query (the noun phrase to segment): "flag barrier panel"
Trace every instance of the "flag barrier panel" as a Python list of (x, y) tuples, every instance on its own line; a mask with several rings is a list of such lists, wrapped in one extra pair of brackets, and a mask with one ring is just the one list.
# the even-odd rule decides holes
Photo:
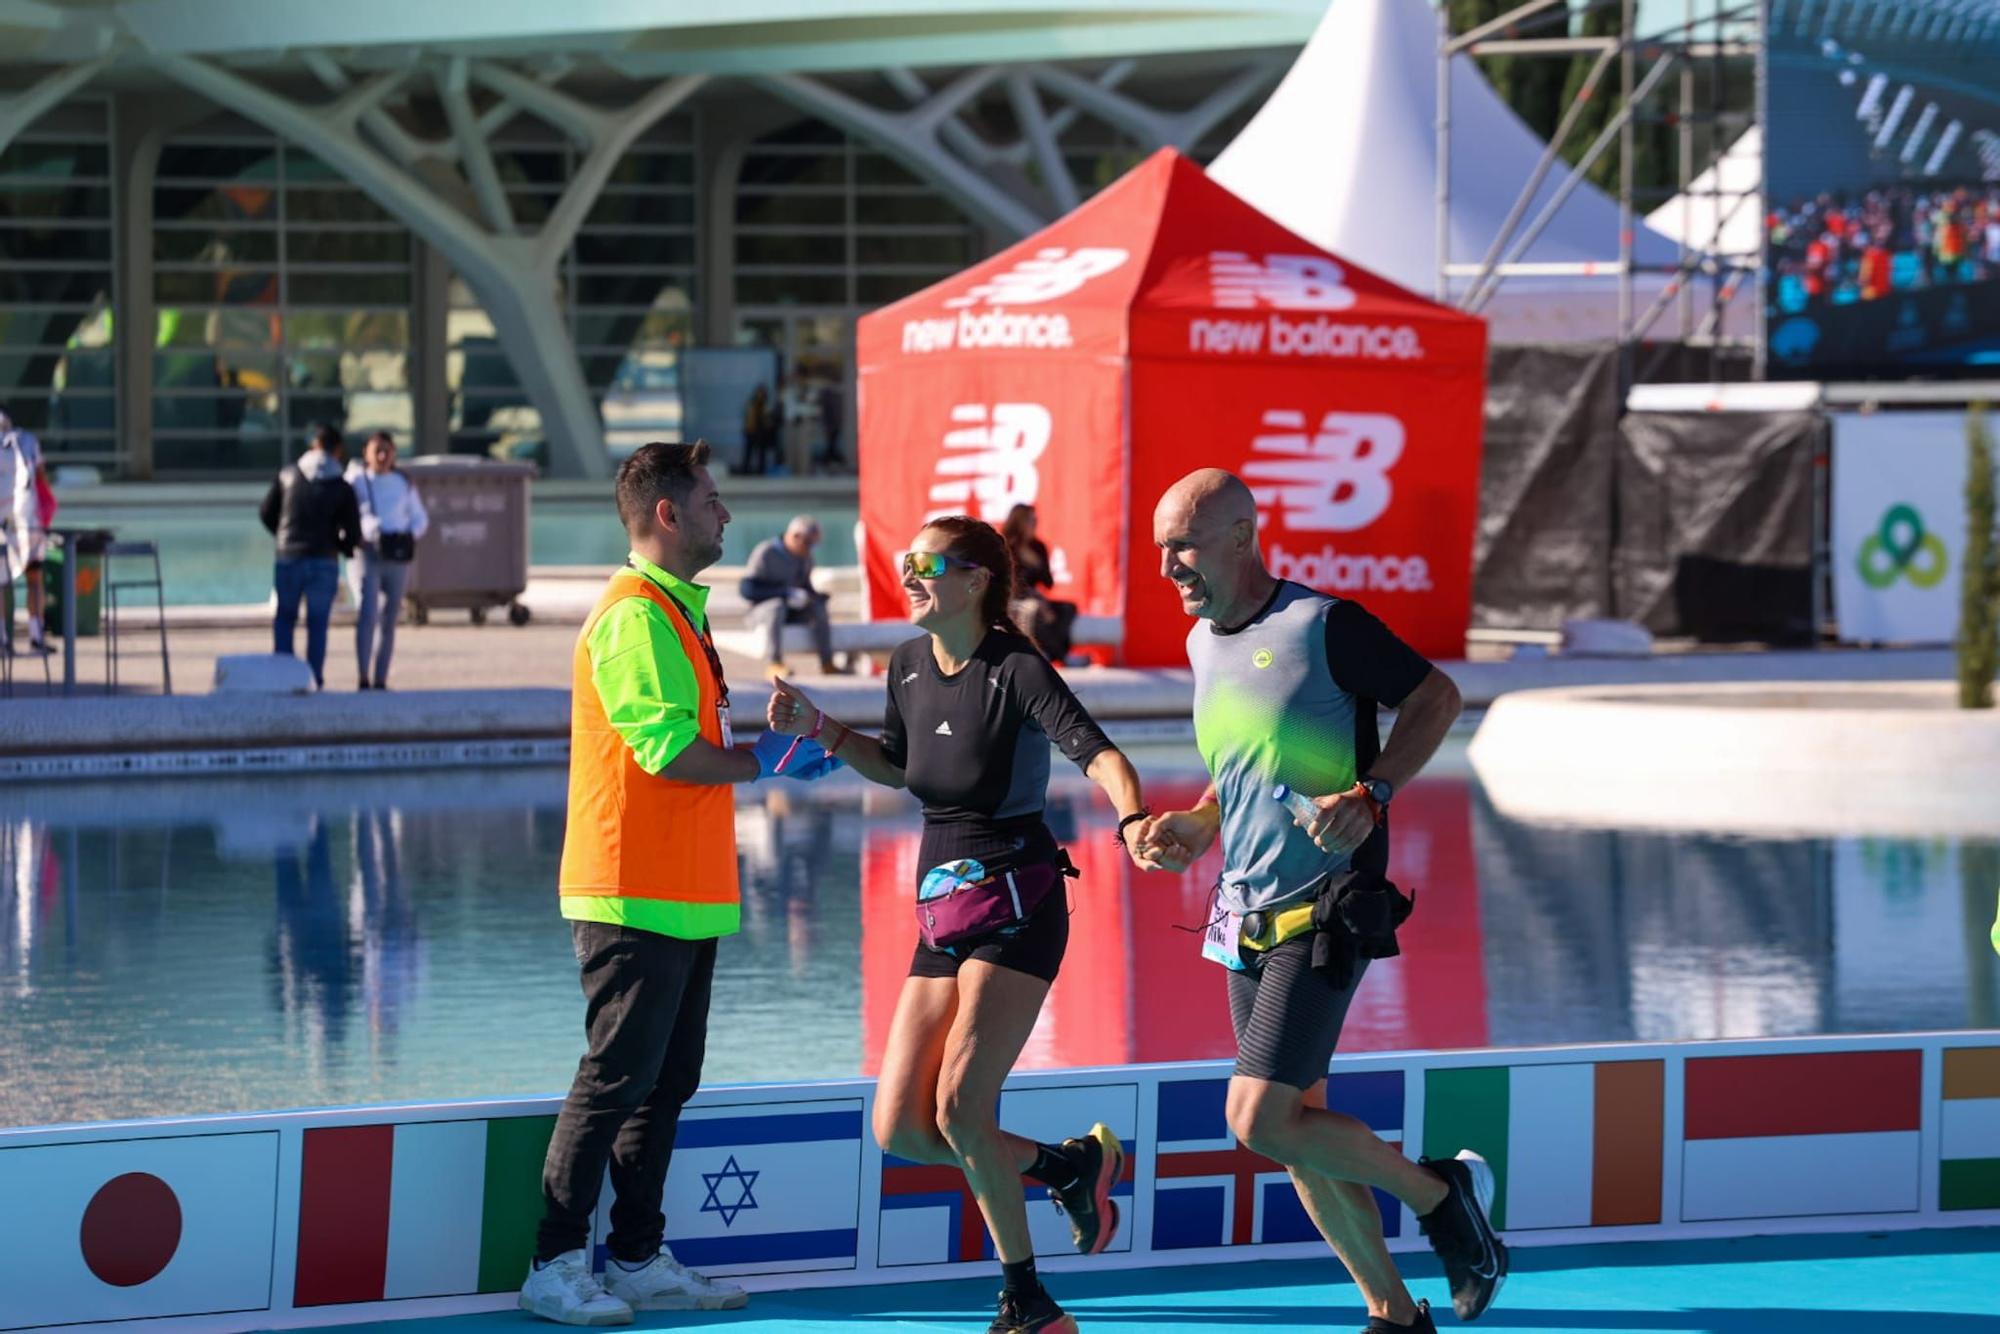
[[(110, 1328), (145, 1319), (150, 1329), (214, 1334), (507, 1309), (527, 1267), (540, 1206), (540, 1166), (561, 1099), (549, 1096), (0, 1130), (0, 1198), (23, 1202), (0, 1232), (0, 1330)], [(1327, 1100), (1414, 1156), (1475, 1148), (1493, 1163), (1498, 1183), (1493, 1219), (1514, 1246), (2000, 1224), (2000, 1032), (1369, 1054), (1335, 1060)], [(872, 1080), (706, 1088), (686, 1108), (666, 1192), (669, 1241), (683, 1261), (761, 1289), (942, 1279), (991, 1272), (992, 1246), (959, 1173), (884, 1155), (869, 1133)], [(999, 1115), (1009, 1130), (1052, 1140), (1106, 1121), (1127, 1147), (1118, 1241), (1100, 1257), (1078, 1258), (1054, 1209), (1030, 1209), (1035, 1245), (1047, 1268), (1139, 1268), (1325, 1254), (1281, 1167), (1238, 1144), (1225, 1123), (1226, 1061), (1020, 1073), (1006, 1084)], [(1378, 1196), (1392, 1251), (1426, 1246), (1407, 1208)]]

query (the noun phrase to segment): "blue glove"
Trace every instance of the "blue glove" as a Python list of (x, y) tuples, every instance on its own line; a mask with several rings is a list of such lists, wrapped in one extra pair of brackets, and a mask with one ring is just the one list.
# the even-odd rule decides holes
[[(813, 781), (831, 774), (844, 766), (844, 762), (828, 755), (817, 741), (801, 737), (794, 738), (767, 728), (750, 747), (759, 764), (758, 781), (775, 776), (802, 781)], [(777, 768), (789, 752), (791, 759), (780, 774)]]
[(784, 778), (810, 782), (826, 777), (844, 767), (844, 763), (835, 756), (829, 755), (817, 741), (802, 740), (797, 751), (779, 776)]
[[(750, 748), (760, 766), (755, 782), (774, 776), (777, 766), (783, 759), (795, 738), (766, 728)], [(799, 762), (800, 756), (794, 753), (792, 759), (794, 766)]]

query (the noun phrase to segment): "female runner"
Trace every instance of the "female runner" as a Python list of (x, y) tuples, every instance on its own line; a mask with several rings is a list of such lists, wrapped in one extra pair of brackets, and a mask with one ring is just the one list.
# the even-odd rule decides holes
[(1118, 1137), (1100, 1122), (1085, 1136), (1045, 1145), (999, 1129), (998, 1094), (1034, 1025), (1065, 952), (1070, 928), (1065, 876), (1075, 873), (1043, 820), (1051, 741), (1108, 794), (1120, 817), (1118, 841), (1138, 861), (1137, 830), (1146, 813), (1136, 772), (1083, 709), (1061, 677), (1008, 619), (1013, 560), (1000, 534), (975, 518), (955, 516), (934, 520), (918, 533), (901, 567), (914, 623), (929, 633), (900, 645), (891, 657), (885, 726), (878, 741), (828, 717), (790, 681), (778, 681), (767, 712), (770, 726), (785, 734), (813, 736), (870, 781), (913, 791), (923, 802), (918, 944), (891, 1026), (874, 1111), (874, 1133), (884, 1151), (918, 1163), (960, 1166), (994, 1239), (1005, 1283), (989, 1334), (1068, 1334), (1077, 1327), (1044, 1290), (1036, 1274), (1021, 1177), (1045, 1184), (1067, 1217), (1078, 1251), (1096, 1255), (1111, 1242), (1120, 1219), (1109, 1192), (1123, 1169)]

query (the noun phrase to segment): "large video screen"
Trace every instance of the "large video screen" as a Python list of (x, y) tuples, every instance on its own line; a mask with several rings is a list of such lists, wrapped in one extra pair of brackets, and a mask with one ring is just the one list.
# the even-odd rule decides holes
[(2000, 0), (1769, 0), (1765, 135), (1768, 374), (1773, 378), (1871, 378), (2000, 373)]

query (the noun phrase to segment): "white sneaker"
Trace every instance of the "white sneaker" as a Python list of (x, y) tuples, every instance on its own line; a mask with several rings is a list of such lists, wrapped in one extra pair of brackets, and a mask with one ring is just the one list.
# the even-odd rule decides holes
[(590, 1326), (626, 1325), (634, 1321), (633, 1307), (621, 1298), (610, 1294), (590, 1269), (585, 1252), (578, 1248), (532, 1268), (518, 1298), (520, 1308), (537, 1316), (565, 1325)]
[(627, 1303), (636, 1311), (724, 1310), (741, 1308), (747, 1304), (747, 1294), (741, 1286), (712, 1280), (680, 1264), (664, 1244), (653, 1259), (638, 1269), (627, 1269), (614, 1259), (605, 1267), (604, 1286), (607, 1291)]

